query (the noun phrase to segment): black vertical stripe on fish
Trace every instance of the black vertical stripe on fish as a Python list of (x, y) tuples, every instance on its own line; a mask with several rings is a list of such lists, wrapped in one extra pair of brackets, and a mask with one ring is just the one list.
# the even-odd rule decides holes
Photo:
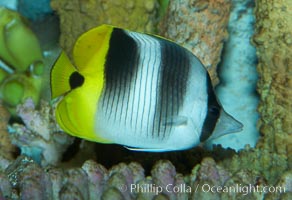
[(165, 108), (165, 104), (167, 104), (167, 102), (165, 102), (166, 95), (165, 86), (167, 84), (165, 80), (167, 75), (167, 69), (168, 67), (172, 67), (169, 62), (173, 58), (170, 53), (171, 48), (170, 50), (168, 43), (164, 44), (162, 42), (161, 47), (161, 71), (162, 71), (160, 79), (161, 79), (160, 86), (160, 93), (158, 94), (160, 98), (159, 99), (159, 106), (157, 110), (159, 111), (159, 116), (158, 125), (157, 136), (160, 137), (160, 131), (162, 131), (161, 129), (162, 127), (164, 132), (165, 130), (165, 126), (163, 126), (163, 121), (161, 120), (168, 120), (163, 118)]
[(174, 116), (169, 113), (169, 105), (171, 105), (171, 109), (174, 105), (172, 103), (170, 93), (170, 88), (171, 83), (170, 79), (173, 75), (172, 71), (177, 65), (175, 53), (176, 49), (171, 45), (170, 46), (167, 42), (166, 46), (165, 51), (166, 49), (166, 55), (168, 55), (168, 59), (164, 59), (165, 64), (164, 62), (162, 81), (162, 90), (161, 109), (160, 111), (162, 116), (162, 121), (160, 122), (163, 129), (162, 128), (162, 133), (161, 137), (164, 138), (166, 134), (167, 129), (171, 129), (172, 126), (169, 126), (166, 124), (170, 122), (174, 118), (172, 117), (169, 120), (168, 116), (170, 116)]
[[(160, 113), (160, 110), (161, 106), (159, 106), (159, 102), (161, 98), (160, 91), (161, 93), (161, 88), (159, 87), (161, 84), (161, 70), (163, 63), (162, 55), (161, 56), (160, 63), (157, 67), (159, 68), (157, 78), (156, 76), (156, 81), (155, 104), (155, 111), (153, 116), (152, 131), (152, 138), (154, 138), (159, 135), (160, 127), (160, 123), (159, 118), (160, 120), (158, 113)], [(162, 49), (161, 52), (162, 53)], [(156, 134), (157, 132), (157, 136)]]
[[(131, 83), (127, 83), (126, 92), (127, 99), (126, 102), (126, 106), (124, 111), (125, 111), (124, 120), (124, 124), (125, 126), (128, 122), (128, 115), (130, 115), (132, 120), (133, 103), (132, 103), (134, 98), (131, 95)], [(137, 67), (139, 62), (139, 50), (137, 45), (136, 43), (136, 47), (137, 55), (133, 54), (132, 58), (134, 63), (135, 63), (135, 67)], [(137, 78), (135, 74), (136, 74), (138, 69), (136, 68), (135, 70), (131, 70), (129, 74), (128, 74), (132, 81), (135, 80), (136, 82), (136, 78)], [(130, 110), (130, 109), (132, 109), (131, 113)], [(132, 100), (131, 101), (131, 96), (132, 98)]]
[(208, 102), (207, 113), (203, 124), (202, 131), (200, 138), (201, 143), (202, 142), (208, 139), (211, 135), (213, 131), (220, 116), (220, 110), (221, 108), (218, 102), (214, 92), (213, 87), (211, 83), (211, 80), (208, 73), (206, 75), (206, 81), (208, 98)]
[[(175, 111), (177, 106), (176, 102), (177, 103), (176, 99), (174, 98), (176, 97), (175, 92), (174, 90), (171, 90), (171, 101), (170, 101), (172, 105), (171, 108), (171, 112), (170, 116), (173, 116), (177, 115), (177, 113)], [(169, 81), (174, 84), (175, 82), (175, 77), (177, 76), (172, 76), (170, 80)], [(177, 68), (174, 68), (172, 69), (174, 74), (178, 74), (177, 72)], [(175, 48), (173, 48), (172, 55), (171, 55), (172, 57), (175, 56)], [(173, 123), (173, 117), (171, 119), (171, 123)]]
[(111, 117), (114, 110), (116, 113), (119, 105), (119, 99), (121, 94), (124, 94), (131, 83), (139, 62), (139, 54), (136, 42), (121, 29), (115, 27), (112, 32), (109, 44), (109, 49), (106, 57), (105, 70), (104, 69), (105, 84), (104, 93), (102, 103), (104, 109), (106, 105), (105, 112), (109, 119)]
[(163, 79), (165, 75), (164, 74), (164, 70), (163, 70), (167, 65), (167, 58), (166, 60), (162, 51), (161, 55), (161, 59), (162, 61), (161, 65), (162, 71), (160, 79), (161, 80), (160, 85), (160, 92), (156, 95), (159, 95), (159, 104), (157, 105), (160, 105), (157, 110), (158, 110), (159, 114), (158, 123), (157, 137), (160, 137), (160, 132), (162, 127), (163, 113), (163, 108), (164, 102), (163, 102), (165, 97), (164, 93), (164, 87), (165, 81)]
[[(121, 83), (120, 86), (124, 89), (119, 91), (119, 93), (121, 93), (122, 97), (121, 101), (118, 100), (119, 110), (121, 112), (117, 112), (116, 115), (120, 116), (119, 122), (124, 122), (124, 125), (128, 124), (127, 123), (127, 119), (129, 103), (130, 93), (130, 89), (131, 83), (126, 81), (130, 78), (132, 81), (133, 71), (121, 70), (121, 74), (123, 74), (123, 76), (120, 76)], [(128, 59), (137, 61), (136, 63), (138, 63), (138, 58), (139, 58), (138, 53), (135, 58), (135, 54), (131, 54), (131, 57)], [(125, 116), (123, 120), (122, 118), (123, 114), (125, 111)], [(135, 41), (137, 52), (138, 50), (138, 48), (136, 43)], [(137, 67), (138, 64), (135, 65), (137, 66), (128, 66), (131, 67)], [(126, 97), (127, 99), (127, 100), (125, 99)], [(125, 105), (125, 109), (124, 107)], [(119, 103), (120, 102), (122, 103)]]
[[(159, 112), (158, 121), (159, 121), (158, 130), (158, 136), (163, 138), (167, 136), (171, 130), (171, 126), (165, 126), (170, 122), (176, 117), (178, 117), (179, 111), (183, 105), (183, 101), (185, 97), (187, 84), (189, 73), (190, 62), (186, 50), (173, 43), (164, 40), (160, 42), (162, 50), (161, 57), (162, 63), (161, 68), (162, 68), (160, 88), (160, 100), (159, 98), (160, 105), (159, 103), (156, 110)], [(179, 80), (173, 82), (172, 80)]]
[[(130, 102), (132, 102), (132, 106), (130, 106), (131, 110), (129, 111), (130, 115), (130, 123), (132, 129), (134, 126), (133, 122), (134, 114), (134, 107), (135, 99), (137, 91), (136, 92), (136, 87), (138, 72), (139, 69), (136, 66), (135, 73), (133, 75), (133, 92), (131, 92), (132, 101)], [(137, 55), (137, 65), (138, 67), (139, 63), (140, 57), (140, 52), (139, 50), (139, 55)]]
[(122, 87), (122, 82), (123, 76), (122, 78), (123, 74), (122, 71), (119, 70), (120, 76), (118, 76), (116, 81), (117, 81), (116, 87), (115, 90), (116, 90), (114, 94), (115, 94), (114, 96), (113, 107), (115, 107), (114, 114), (114, 121), (117, 121), (117, 118), (119, 105), (123, 105), (124, 104), (119, 104), (120, 100), (121, 93)]

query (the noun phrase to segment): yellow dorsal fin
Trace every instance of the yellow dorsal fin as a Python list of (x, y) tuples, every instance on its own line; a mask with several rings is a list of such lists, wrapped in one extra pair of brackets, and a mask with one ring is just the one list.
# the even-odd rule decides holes
[(67, 56), (63, 50), (56, 62), (52, 68), (51, 73), (51, 93), (52, 99), (64, 94), (69, 91), (71, 90), (69, 80), (71, 74), (76, 71), (75, 67), (72, 64)]
[[(114, 27), (109, 25), (101, 25), (88, 31), (80, 36), (76, 42), (74, 48), (73, 53), (74, 63), (78, 70), (83, 71), (88, 71), (90, 69), (94, 70), (95, 68), (91, 66), (88, 65), (90, 64), (94, 64), (96, 63), (91, 61), (94, 59), (96, 60), (101, 59), (105, 59), (106, 53), (108, 49), (110, 37), (113, 29), (114, 29)], [(86, 70), (83, 68), (87, 68)]]

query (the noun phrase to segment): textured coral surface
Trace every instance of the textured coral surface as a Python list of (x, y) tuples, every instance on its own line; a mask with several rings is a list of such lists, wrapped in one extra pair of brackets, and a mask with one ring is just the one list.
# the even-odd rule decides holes
[(258, 90), (260, 97), (260, 104), (258, 109), (261, 117), (259, 125), (262, 135), (261, 140), (258, 144), (258, 148), (265, 149), (283, 155), (288, 155), (288, 159), (291, 167), (292, 145), (292, 88), (292, 6), (292, 0), (258, 0), (256, 3), (256, 10), (255, 12), (257, 21), (256, 26), (256, 33), (254, 37), (254, 42), (257, 48), (257, 54), (259, 59), (259, 63), (257, 68), (259, 73)]
[(55, 117), (53, 111), (54, 107), (50, 106), (47, 102), (42, 101), (40, 105), (40, 110), (37, 110), (35, 105), (31, 99), (27, 99), (24, 104), (17, 106), (17, 114), (23, 122), (23, 124), (15, 123), (9, 127), (11, 142), (20, 148), (22, 154), (28, 155), (32, 157), (37, 161), (43, 166), (54, 165), (60, 161), (63, 153), (66, 149), (72, 142), (73, 138), (61, 131), (56, 122)]
[[(2, 103), (2, 101), (0, 101), (0, 157), (2, 160), (2, 157), (10, 160), (11, 159), (13, 158), (13, 152), (15, 152), (15, 146), (12, 145), (10, 140), (9, 135), (7, 131), (7, 126), (10, 115), (8, 111), (7, 111)], [(0, 165), (0, 170), (1, 168), (1, 163)]]
[[(53, 168), (49, 168), (43, 169), (31, 159), (29, 157), (21, 156), (6, 169), (5, 173), (0, 173), (0, 198), (5, 198), (37, 200), (42, 199), (50, 200), (67, 199), (87, 199), (91, 200), (106, 199), (110, 200), (115, 199), (142, 199), (146, 200), (157, 199), (183, 200), (190, 199), (262, 199), (267, 196), (270, 199), (287, 198), (292, 190), (292, 172), (284, 173), (276, 186), (285, 187), (285, 191), (265, 194), (262, 190), (267, 184), (262, 176), (257, 171), (242, 169), (232, 173), (216, 163), (212, 158), (207, 157), (202, 160), (201, 164), (194, 167), (191, 174), (183, 176), (182, 174), (178, 173), (172, 163), (166, 160), (159, 160), (153, 167), (151, 171), (151, 176), (145, 176), (143, 167), (134, 161), (128, 164), (122, 163), (114, 166), (108, 170), (101, 165), (91, 160), (86, 161), (81, 168), (71, 168), (67, 169)], [(246, 188), (257, 188), (257, 191), (249, 190)], [(214, 192), (218, 188), (222, 192)]]
[(212, 0), (208, 1), (202, 0), (192, 0), (190, 1), (180, 0), (170, 1), (169, 8), (164, 20), (160, 24), (160, 33), (167, 38), (173, 39), (175, 41), (191, 51), (198, 57), (209, 71), (214, 84), (218, 84), (218, 80), (216, 72), (216, 67), (219, 62), (224, 40), (228, 37), (227, 28), (231, 5), (231, 0)]
[(155, 0), (140, 1), (132, 0), (92, 0), (88, 1), (80, 0), (65, 0), (61, 1), (57, 0), (52, 0), (51, 5), (53, 9), (57, 11), (60, 17), (61, 30), (60, 43), (61, 47), (63, 47), (69, 56), (74, 43), (79, 35), (92, 28), (101, 24), (109, 24), (132, 30), (147, 32), (154, 32), (154, 20), (157, 5)]

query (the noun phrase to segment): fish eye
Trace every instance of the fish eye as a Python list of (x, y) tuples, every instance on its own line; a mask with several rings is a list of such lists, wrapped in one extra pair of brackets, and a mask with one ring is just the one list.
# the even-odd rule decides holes
[(211, 106), (209, 109), (209, 111), (212, 115), (217, 116), (219, 115), (220, 111), (220, 109), (219, 108), (215, 106)]
[(69, 80), (70, 88), (73, 89), (74, 89), (83, 85), (84, 81), (84, 77), (79, 73), (75, 71), (76, 72), (73, 72), (70, 76)]

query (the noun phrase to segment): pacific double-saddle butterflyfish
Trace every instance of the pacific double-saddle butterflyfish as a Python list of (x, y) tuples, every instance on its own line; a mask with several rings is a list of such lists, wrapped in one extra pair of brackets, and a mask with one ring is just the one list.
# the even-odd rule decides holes
[(64, 131), (74, 136), (101, 143), (113, 143), (123, 145), (133, 150), (160, 152), (188, 149), (211, 138), (215, 138), (230, 133), (240, 131), (242, 127), (241, 123), (225, 112), (215, 95), (208, 72), (197, 57), (189, 51), (170, 40), (157, 36), (134, 32), (108, 25), (101, 25), (86, 32), (79, 37), (73, 49), (73, 62), (70, 61), (66, 54), (62, 52), (52, 68), (51, 75), (51, 86), (52, 98), (60, 97), (55, 113), (57, 122)]

